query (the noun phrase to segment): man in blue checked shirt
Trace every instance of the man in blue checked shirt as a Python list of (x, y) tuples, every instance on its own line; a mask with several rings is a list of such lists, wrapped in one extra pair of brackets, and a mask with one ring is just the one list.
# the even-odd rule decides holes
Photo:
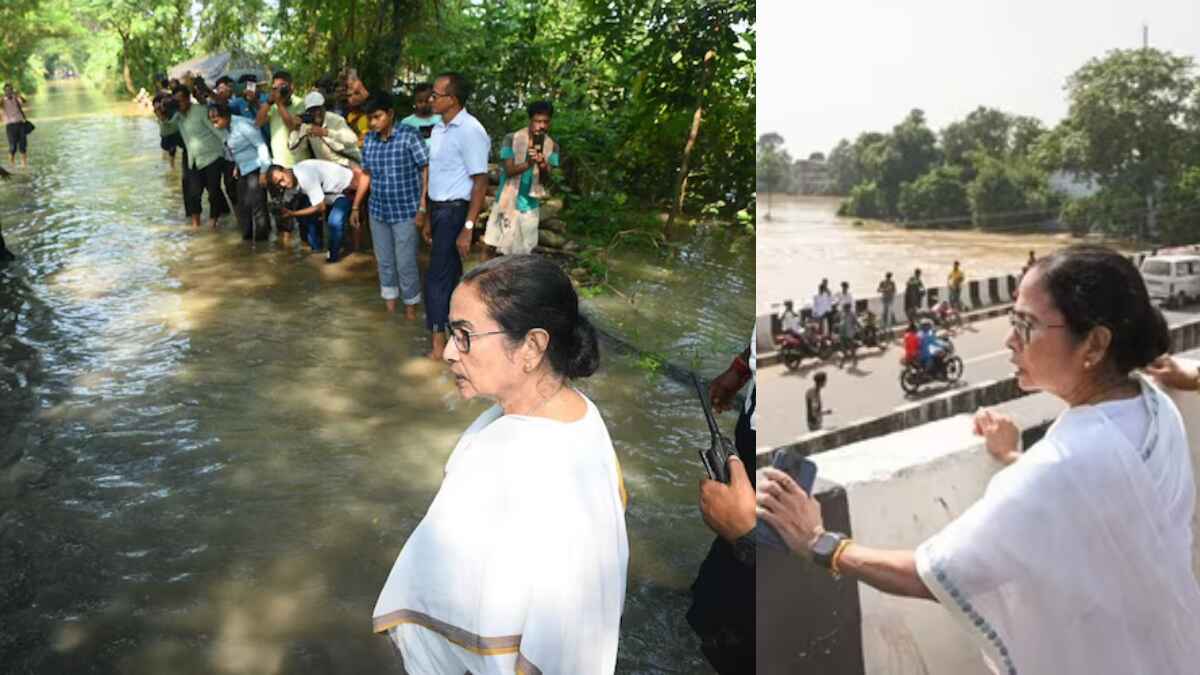
[(271, 235), (266, 193), (267, 179), (266, 170), (271, 166), (271, 158), (268, 146), (254, 122), (244, 117), (233, 115), (230, 107), (224, 103), (215, 103), (209, 106), (209, 116), (213, 124), (225, 138), (225, 146), (235, 165), (234, 174), (237, 180), (235, 210), (238, 223), (243, 233), (243, 242), (253, 238), (257, 241), (267, 241)]
[[(377, 262), (382, 296), (389, 312), (396, 312), (397, 297), (403, 299), (406, 319), (416, 320), (416, 305), (421, 302), (421, 284), (416, 255), (418, 245), (417, 214), (426, 212), (429, 155), (421, 135), (413, 127), (396, 123), (392, 96), (382, 90), (365, 103), (364, 108), (371, 130), (364, 139), (362, 168), (369, 178), (370, 190), (368, 204), (370, 225)], [(357, 226), (359, 215), (355, 210), (351, 215), (351, 224)]]

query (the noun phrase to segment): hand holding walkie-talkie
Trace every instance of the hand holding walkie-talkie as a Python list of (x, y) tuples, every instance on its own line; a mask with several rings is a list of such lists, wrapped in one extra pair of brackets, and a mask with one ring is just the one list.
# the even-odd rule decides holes
[(729, 457), (736, 453), (731, 442), (721, 434), (711, 407), (707, 392), (693, 373), (692, 378), (703, 408), (712, 438), (710, 448), (700, 450), (700, 457), (710, 479), (729, 484), (729, 475), (727, 465)]

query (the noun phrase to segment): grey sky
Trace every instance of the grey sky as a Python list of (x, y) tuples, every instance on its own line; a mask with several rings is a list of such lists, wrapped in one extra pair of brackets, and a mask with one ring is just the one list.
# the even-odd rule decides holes
[(791, 0), (759, 0), (757, 7), (757, 130), (781, 133), (792, 156), (805, 158), (813, 151), (829, 152), (839, 139), (870, 130), (887, 131), (914, 107), (922, 108), (935, 131), (982, 105), (1036, 117), (1051, 127), (1064, 116), (1067, 109), (1064, 87), (1067, 77), (1090, 58), (1101, 56), (1110, 49), (1140, 47), (1142, 22), (1149, 23), (1150, 46), (1196, 57), (1200, 56), (1200, 2), (1173, 0), (1008, 0), (1003, 2), (975, 0), (822, 0), (798, 2)]

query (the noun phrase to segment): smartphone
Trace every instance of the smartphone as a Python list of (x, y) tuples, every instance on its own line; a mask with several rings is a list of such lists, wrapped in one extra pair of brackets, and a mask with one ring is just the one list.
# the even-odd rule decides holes
[(420, 132), (423, 138), (428, 139), (431, 137), (432, 131), (434, 125), (425, 125), (420, 127)]
[(538, 132), (534, 137), (534, 146), (539, 153), (542, 152), (545, 137), (544, 133)]
[[(811, 496), (817, 472), (816, 464), (795, 452), (782, 451), (777, 453), (772, 462), (772, 467), (788, 474), (805, 492)], [(787, 545), (773, 527), (760, 518), (756, 524), (752, 535), (756, 544), (784, 553), (790, 552)]]

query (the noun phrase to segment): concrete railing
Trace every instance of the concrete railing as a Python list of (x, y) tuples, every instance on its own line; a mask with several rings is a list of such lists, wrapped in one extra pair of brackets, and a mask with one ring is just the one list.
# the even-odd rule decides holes
[[(963, 300), (966, 306), (974, 309), (1010, 303), (1014, 300), (1019, 278), (1015, 275), (1002, 275), (966, 281)], [(781, 331), (778, 315), (783, 311), (783, 299), (771, 305), (772, 313), (757, 316), (758, 350), (765, 355), (775, 350), (772, 337)], [(856, 300), (856, 310), (860, 312), (868, 309), (878, 316), (882, 310), (882, 300), (878, 295)], [(945, 286), (927, 287), (925, 303), (929, 308), (949, 296), (949, 289)], [(903, 293), (905, 280), (897, 280), (896, 310), (898, 317), (903, 318)], [(1152, 255), (1153, 251), (1143, 251), (1128, 255), (1129, 260), (1139, 267), (1146, 257)], [(804, 316), (811, 300), (811, 296), (796, 305)], [(1189, 248), (1194, 252), (1200, 252), (1200, 245), (1171, 249), (1176, 252)]]
[[(795, 557), (760, 549), (757, 570), (758, 651), (756, 665), (758, 673), (834, 672), (847, 675), (886, 673), (890, 675), (987, 674), (979, 651), (947, 611), (935, 603), (889, 596), (852, 580), (835, 580), (827, 572)], [(818, 466), (817, 498), (821, 501), (827, 529), (844, 531), (871, 548), (912, 550), (947, 525), (981, 497), (991, 477), (1001, 468), (988, 454), (981, 440), (971, 434), (971, 416), (964, 414), (923, 426), (853, 444), (812, 458)], [(1016, 418), (1028, 447), (1038, 440), (1064, 407), (1060, 400), (1039, 393), (999, 407)], [(1194, 467), (1200, 465), (1200, 395), (1194, 392), (1172, 392), (1187, 427)], [(1200, 579), (1200, 537), (1194, 537), (1193, 570)], [(1200, 519), (1193, 517), (1193, 532), (1200, 532)]]
[[(964, 284), (962, 302), (969, 309), (979, 309), (1013, 302), (1019, 279), (1013, 275), (967, 280)], [(783, 309), (783, 301), (771, 304), (772, 313), (756, 317), (759, 340), (758, 350), (766, 354), (775, 350), (771, 337), (782, 331), (779, 316)], [(927, 286), (922, 304), (923, 308), (931, 308), (950, 296), (948, 286)], [(882, 313), (883, 303), (880, 295), (855, 299), (856, 312), (870, 311), (878, 316)], [(897, 322), (906, 321), (904, 313), (904, 279), (897, 282), (897, 293), (894, 300), (893, 310), (897, 317)], [(797, 304), (797, 309), (806, 320), (811, 314), (811, 297)]]
[[(1025, 395), (1017, 386), (1015, 376), (982, 383), (960, 390), (953, 390), (922, 401), (897, 407), (892, 413), (875, 418), (851, 423), (841, 427), (806, 436), (779, 448), (759, 448), (758, 462), (761, 466), (775, 450), (785, 449), (807, 455), (822, 452), (862, 440), (903, 430), (990, 405), (1019, 398)], [(1200, 347), (1200, 319), (1170, 327), (1172, 354)]]

